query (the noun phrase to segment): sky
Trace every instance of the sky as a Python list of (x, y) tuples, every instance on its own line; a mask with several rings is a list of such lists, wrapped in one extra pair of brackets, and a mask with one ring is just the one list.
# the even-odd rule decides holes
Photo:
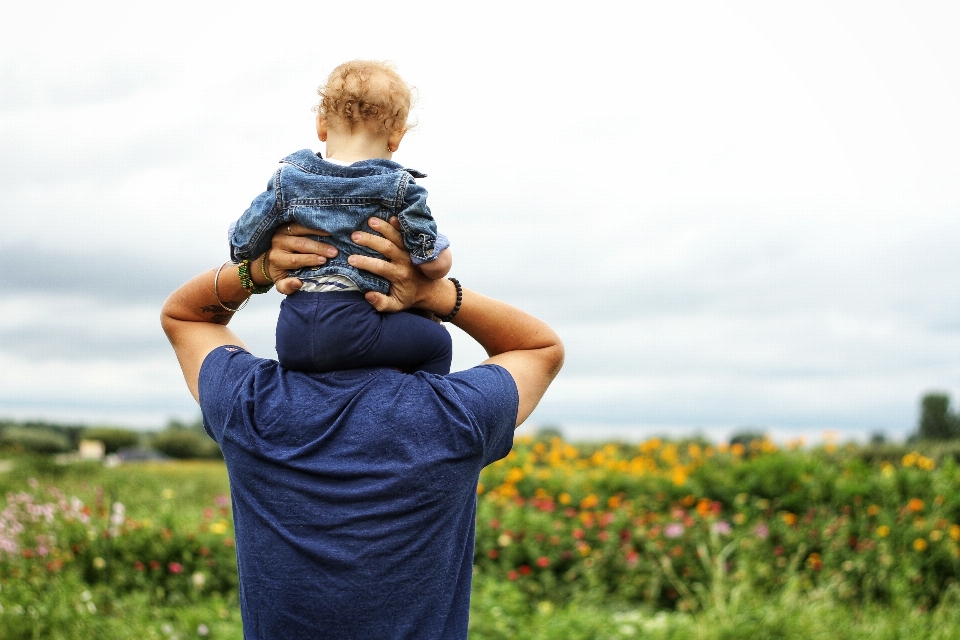
[[(313, 125), (316, 88), (337, 64), (355, 58), (390, 60), (417, 90), (416, 122), (393, 159), (423, 172), (437, 226), (453, 240), (454, 274), (465, 286), (514, 304), (550, 322), (566, 343), (567, 363), (525, 428), (555, 425), (574, 438), (704, 435), (718, 440), (740, 430), (767, 431), (776, 439), (832, 437), (862, 440), (877, 432), (899, 439), (916, 429), (919, 398), (934, 389), (960, 397), (960, 4), (949, 2), (819, 2), (363, 3), (363, 7), (334, 3), (54, 2), (6, 8), (0, 41), (0, 417), (153, 428), (200, 416), (157, 320), (162, 302), (181, 282), (228, 259), (226, 229), (264, 188), (281, 158), (298, 149), (322, 150)], [(279, 293), (255, 298), (231, 325), (258, 356), (271, 357)], [(455, 370), (480, 363), (484, 352), (454, 327)]]

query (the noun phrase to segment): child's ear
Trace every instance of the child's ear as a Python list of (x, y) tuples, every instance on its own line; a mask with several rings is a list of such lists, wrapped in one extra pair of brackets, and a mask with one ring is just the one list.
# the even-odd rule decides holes
[(316, 120), (317, 135), (320, 141), (326, 142), (328, 133), (328, 127), (326, 119), (321, 115), (318, 114)]
[(399, 147), (400, 143), (406, 132), (406, 130), (402, 130), (400, 131), (395, 131), (391, 133), (388, 139), (388, 148), (391, 152), (395, 152)]

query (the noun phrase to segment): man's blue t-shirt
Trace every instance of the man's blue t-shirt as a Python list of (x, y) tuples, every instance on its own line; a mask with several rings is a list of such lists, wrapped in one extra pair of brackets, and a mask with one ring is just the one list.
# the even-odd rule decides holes
[(209, 353), (201, 367), (199, 389), (205, 428), (223, 449), (231, 485), (240, 581), (241, 611), (246, 639), (301, 638), (466, 638), (474, 545), (477, 482), (481, 468), (510, 452), (518, 406), (518, 392), (512, 376), (500, 366), (487, 365), (445, 376), (418, 373), (410, 376), (385, 367), (314, 374), (284, 370), (275, 361), (257, 358), (239, 347), (223, 346)]

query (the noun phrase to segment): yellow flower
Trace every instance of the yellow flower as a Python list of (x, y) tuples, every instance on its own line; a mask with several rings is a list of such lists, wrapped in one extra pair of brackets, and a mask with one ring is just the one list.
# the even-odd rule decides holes
[(597, 506), (599, 502), (599, 498), (594, 494), (590, 494), (581, 501), (580, 506), (581, 509), (589, 509), (593, 508)]
[(927, 541), (922, 538), (918, 538), (914, 540), (913, 545), (914, 550), (919, 552), (924, 551), (927, 547)]
[(684, 468), (678, 465), (673, 468), (672, 474), (672, 482), (677, 486), (681, 486), (685, 484), (687, 480), (687, 474)]
[(214, 523), (210, 525), (210, 531), (217, 535), (221, 535), (227, 532), (227, 525), (225, 521), (220, 521)]
[(952, 539), (956, 541), (960, 541), (960, 525), (954, 524), (949, 527), (949, 534)]
[(918, 452), (912, 452), (903, 456), (902, 463), (904, 467), (910, 467), (914, 465), (917, 461), (920, 455)]
[(876, 531), (878, 536), (882, 538), (888, 536), (890, 532), (890, 528), (886, 525), (880, 525)]
[(106, 561), (101, 557), (95, 557), (92, 562), (93, 566), (97, 569), (104, 569), (106, 565)]
[(477, 490), (477, 495), (482, 495), (484, 491), (484, 487), (483, 483), (478, 483)]
[(932, 542), (936, 542), (942, 539), (943, 536), (943, 532), (935, 529), (930, 532), (929, 537)]
[(569, 493), (564, 492), (559, 495), (558, 499), (561, 504), (566, 505), (570, 503), (572, 499)]

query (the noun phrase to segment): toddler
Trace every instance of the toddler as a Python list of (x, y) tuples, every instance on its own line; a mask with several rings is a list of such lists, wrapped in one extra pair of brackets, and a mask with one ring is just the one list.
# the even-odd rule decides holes
[(317, 372), (372, 366), (393, 366), (409, 371), (449, 374), (452, 353), (451, 336), (439, 323), (411, 312), (379, 313), (363, 298), (367, 290), (389, 294), (389, 281), (347, 263), (350, 254), (384, 257), (351, 241), (353, 231), (373, 232), (366, 223), (372, 215), (385, 220), (398, 217), (402, 236), (413, 262), (431, 279), (446, 277), (453, 262), (448, 239), (438, 231), (427, 204), (427, 191), (413, 180), (426, 175), (391, 161), (407, 130), (412, 91), (389, 63), (351, 61), (336, 67), (320, 90), (316, 122), (318, 138), (326, 144), (326, 158), (305, 149), (285, 157), (264, 191), (228, 231), (233, 261), (252, 260), (268, 251), (274, 230), (295, 223), (332, 234), (322, 240), (336, 247), (340, 253), (320, 267), (300, 269), (290, 274), (304, 282), (301, 289), (283, 300), (276, 330), (276, 347), (280, 364), (286, 368)]

